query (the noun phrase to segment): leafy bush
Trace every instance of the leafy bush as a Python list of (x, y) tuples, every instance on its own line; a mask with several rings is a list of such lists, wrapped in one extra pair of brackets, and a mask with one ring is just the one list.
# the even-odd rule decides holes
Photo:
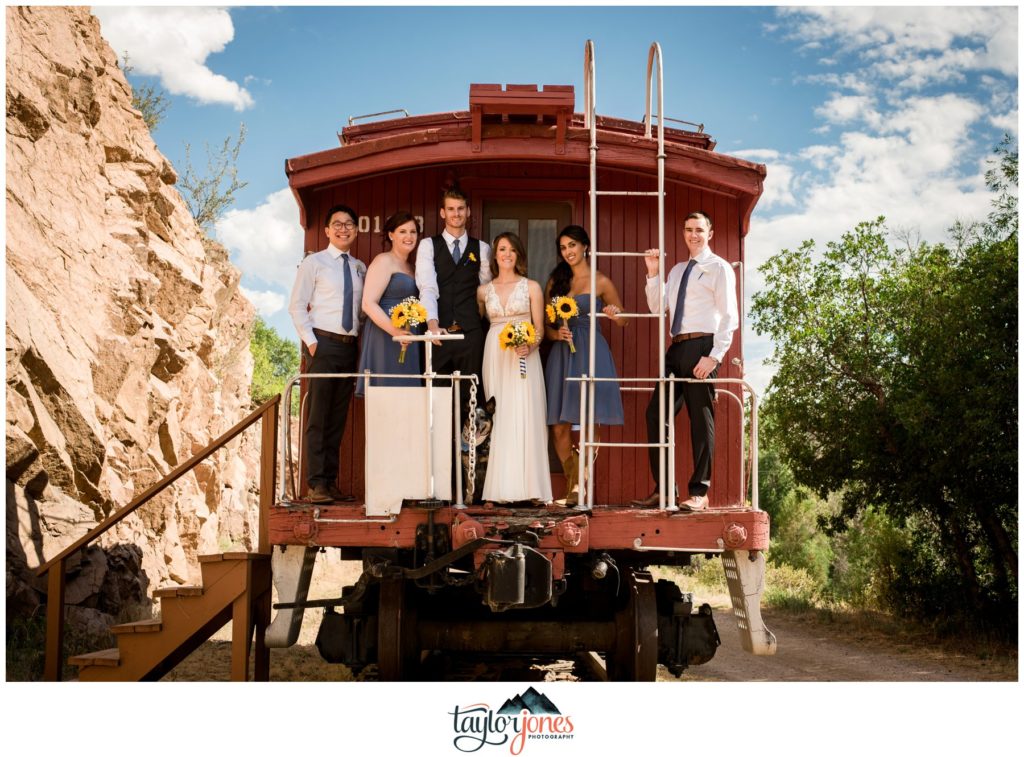
[(787, 565), (807, 571), (819, 584), (826, 582), (833, 553), (828, 536), (819, 530), (818, 520), (829, 511), (829, 505), (805, 488), (797, 486), (793, 474), (774, 450), (767, 450), (759, 455), (760, 505), (771, 517), (771, 540), (767, 559), (774, 565)]
[(778, 565), (769, 564), (766, 571), (765, 590), (762, 599), (764, 604), (771, 607), (790, 610), (807, 610), (817, 607), (820, 603), (823, 584), (805, 569), (784, 564)]

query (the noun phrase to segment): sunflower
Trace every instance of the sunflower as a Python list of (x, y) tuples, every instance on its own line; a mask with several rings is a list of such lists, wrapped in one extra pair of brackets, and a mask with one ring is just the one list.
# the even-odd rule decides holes
[(559, 318), (566, 320), (577, 315), (579, 311), (578, 306), (574, 298), (567, 296), (557, 297), (554, 303), (554, 308)]
[(400, 306), (396, 306), (391, 312), (391, 320), (393, 325), (397, 328), (403, 328), (408, 321), (408, 316)]
[(513, 325), (510, 321), (502, 330), (499, 335), (500, 344), (503, 349), (508, 349), (514, 346), (515, 336)]
[(555, 323), (556, 319), (556, 315), (555, 310), (552, 304), (545, 305), (546, 316), (549, 323)]
[(522, 322), (523, 329), (525, 333), (526, 340), (526, 344), (531, 345), (535, 343), (536, 339), (536, 330), (534, 326), (531, 322)]

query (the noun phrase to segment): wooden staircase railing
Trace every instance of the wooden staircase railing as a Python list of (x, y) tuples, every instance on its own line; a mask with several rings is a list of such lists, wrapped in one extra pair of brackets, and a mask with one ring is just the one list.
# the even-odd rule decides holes
[(274, 499), (280, 394), (276, 395), (258, 408), (190, 459), (180, 465), (121, 509), (113, 513), (86, 534), (37, 569), (36, 574), (40, 576), (48, 573), (46, 641), (44, 673), (44, 681), (60, 681), (63, 658), (65, 575), (66, 562), (69, 557), (93, 541), (198, 465), (249, 427), (262, 420), (260, 465), (258, 543), (257, 554), (270, 555), (268, 516)]

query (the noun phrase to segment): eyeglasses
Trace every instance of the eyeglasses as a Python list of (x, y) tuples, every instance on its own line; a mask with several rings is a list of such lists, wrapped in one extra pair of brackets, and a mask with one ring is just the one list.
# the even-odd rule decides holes
[(356, 226), (356, 224), (350, 221), (351, 222), (334, 222), (330, 224), (330, 228), (337, 230), (344, 230), (349, 231), (353, 230)]

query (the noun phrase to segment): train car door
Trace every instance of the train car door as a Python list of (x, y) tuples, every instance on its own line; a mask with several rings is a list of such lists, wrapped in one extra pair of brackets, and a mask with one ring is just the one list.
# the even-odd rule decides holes
[(570, 223), (572, 218), (572, 205), (567, 202), (496, 202), (485, 201), (483, 229), (487, 240), (492, 241), (499, 233), (514, 232), (521, 238), (526, 246), (528, 261), (528, 277), (544, 286), (557, 261), (556, 236), (560, 230)]

